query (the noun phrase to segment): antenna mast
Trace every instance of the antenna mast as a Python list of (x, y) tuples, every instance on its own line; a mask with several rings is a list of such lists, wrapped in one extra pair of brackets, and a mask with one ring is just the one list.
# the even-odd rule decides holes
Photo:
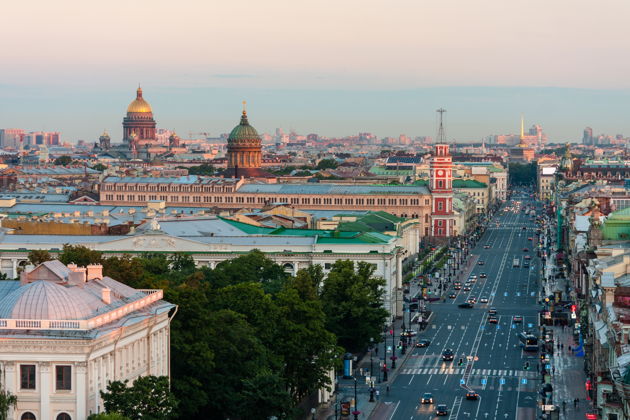
[(446, 111), (445, 109), (441, 108), (435, 111), (439, 113), (439, 127), (437, 137), (437, 143), (446, 143), (444, 128), (443, 123), (443, 115)]

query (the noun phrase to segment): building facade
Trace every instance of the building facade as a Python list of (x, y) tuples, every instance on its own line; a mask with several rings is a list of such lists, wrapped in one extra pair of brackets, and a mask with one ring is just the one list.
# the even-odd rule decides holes
[(23, 271), (19, 281), (0, 281), (0, 366), (4, 375), (3, 385), (19, 399), (9, 418), (17, 420), (31, 419), (84, 420), (89, 414), (104, 412), (100, 392), (106, 390), (108, 381), (131, 380), (147, 375), (170, 376), (170, 322), (175, 306), (162, 300), (162, 290), (136, 290), (102, 274), (102, 266), (94, 265), (85, 267), (67, 266), (56, 260)]

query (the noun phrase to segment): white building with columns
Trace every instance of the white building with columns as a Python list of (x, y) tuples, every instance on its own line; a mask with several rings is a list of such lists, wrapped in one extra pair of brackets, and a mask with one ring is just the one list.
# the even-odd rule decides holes
[(84, 420), (90, 414), (104, 411), (99, 391), (106, 390), (107, 382), (118, 380), (132, 380), (145, 375), (170, 376), (170, 322), (176, 311), (176, 306), (162, 300), (162, 290), (136, 290), (102, 274), (102, 265), (79, 267), (54, 260), (46, 262), (35, 268), (29, 267), (21, 273), (20, 280), (0, 280), (0, 368), (4, 387), (18, 398), (17, 406), (8, 417), (15, 420)]

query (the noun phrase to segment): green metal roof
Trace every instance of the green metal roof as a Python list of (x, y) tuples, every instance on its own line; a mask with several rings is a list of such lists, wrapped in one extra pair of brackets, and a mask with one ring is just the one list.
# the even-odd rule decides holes
[(255, 128), (250, 125), (248, 121), (247, 115), (244, 110), (239, 124), (234, 128), (229, 135), (228, 139), (228, 143), (241, 142), (239, 141), (255, 140), (260, 141), (260, 138)]
[(465, 180), (459, 179), (453, 179), (453, 188), (486, 188), (487, 184), (475, 180), (469, 179)]
[(617, 240), (630, 239), (630, 208), (627, 208), (611, 213), (604, 221), (602, 228), (603, 238), (609, 240)]

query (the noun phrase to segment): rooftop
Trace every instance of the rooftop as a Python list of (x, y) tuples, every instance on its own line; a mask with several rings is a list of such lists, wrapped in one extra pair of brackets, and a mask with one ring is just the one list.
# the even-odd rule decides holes
[(413, 185), (355, 185), (333, 184), (319, 184), (315, 183), (309, 184), (259, 184), (251, 183), (242, 185), (238, 190), (239, 193), (291, 194), (335, 195), (428, 195), (429, 191), (426, 187)]

